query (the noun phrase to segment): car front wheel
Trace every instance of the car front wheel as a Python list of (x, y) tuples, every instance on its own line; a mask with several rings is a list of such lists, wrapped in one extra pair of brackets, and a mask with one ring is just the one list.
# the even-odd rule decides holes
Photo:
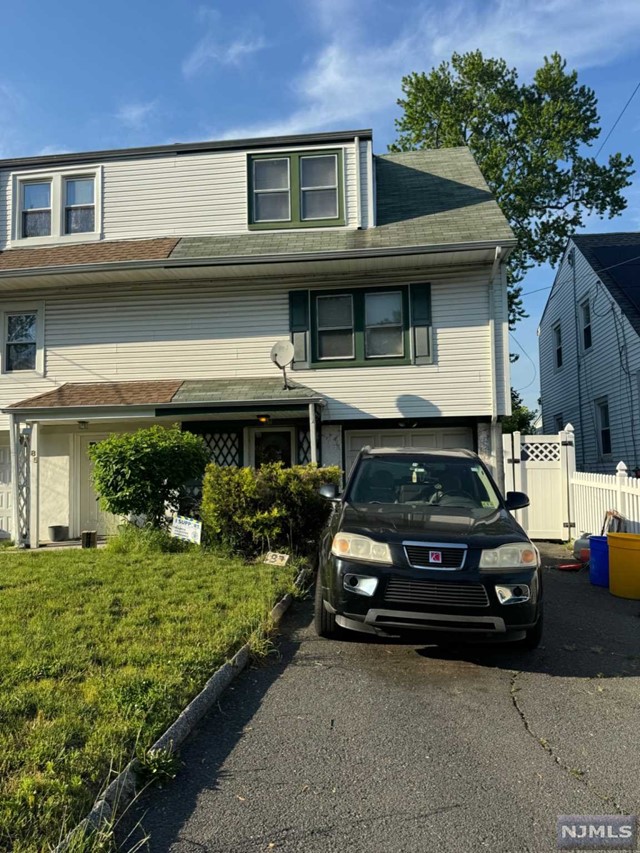
[(338, 637), (340, 633), (340, 628), (336, 622), (335, 614), (328, 612), (324, 606), (320, 573), (318, 571), (315, 590), (314, 621), (315, 629), (318, 636), (329, 639), (334, 639)]
[(543, 630), (543, 615), (541, 610), (537, 623), (534, 627), (527, 629), (525, 638), (518, 642), (518, 647), (525, 651), (535, 650), (541, 642)]

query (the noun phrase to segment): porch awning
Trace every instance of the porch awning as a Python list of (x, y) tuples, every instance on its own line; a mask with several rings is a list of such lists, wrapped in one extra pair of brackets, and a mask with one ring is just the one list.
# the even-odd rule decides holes
[(67, 383), (48, 392), (12, 404), (2, 411), (14, 415), (50, 418), (54, 416), (97, 416), (106, 412), (128, 414), (133, 412), (155, 417), (212, 412), (234, 412), (260, 407), (294, 410), (307, 410), (310, 403), (322, 403), (323, 397), (312, 389), (292, 381), (284, 388), (280, 377), (253, 377), (249, 378), (193, 380), (161, 380), (85, 383)]

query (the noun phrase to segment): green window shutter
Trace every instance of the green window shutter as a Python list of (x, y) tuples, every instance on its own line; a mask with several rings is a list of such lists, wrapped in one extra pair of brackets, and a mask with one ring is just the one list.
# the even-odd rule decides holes
[(431, 287), (429, 283), (410, 284), (410, 297), (411, 323), (413, 350), (413, 362), (417, 364), (425, 364), (433, 362), (432, 349), (431, 320)]
[(293, 369), (307, 369), (309, 365), (309, 292), (305, 290), (296, 290), (289, 293), (290, 331), (294, 349), (294, 356)]

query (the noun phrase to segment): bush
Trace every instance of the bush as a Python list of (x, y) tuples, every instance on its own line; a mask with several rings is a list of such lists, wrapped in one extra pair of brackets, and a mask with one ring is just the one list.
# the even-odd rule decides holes
[(179, 511), (187, 482), (202, 478), (209, 455), (202, 439), (188, 432), (182, 432), (176, 424), (168, 430), (158, 425), (131, 433), (115, 434), (89, 448), (89, 455), (94, 464), (93, 483), (104, 509), (116, 515), (144, 517), (147, 524), (157, 528), (164, 525), (167, 511)]
[(201, 512), (205, 532), (209, 541), (218, 542), (247, 556), (254, 555), (266, 549), (286, 548), (295, 553), (306, 554), (314, 550), (330, 513), (331, 505), (318, 494), (318, 487), (324, 483), (339, 483), (341, 471), (338, 467), (319, 468), (313, 464), (283, 468), (281, 463), (271, 463), (258, 469), (223, 467), (211, 464), (207, 467), (204, 479)]

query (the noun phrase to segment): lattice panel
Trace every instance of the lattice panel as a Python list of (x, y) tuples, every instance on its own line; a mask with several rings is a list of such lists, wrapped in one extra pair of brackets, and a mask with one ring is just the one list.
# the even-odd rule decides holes
[(240, 466), (240, 435), (236, 432), (221, 432), (219, 433), (204, 433), (202, 436), (211, 453), (211, 458), (214, 463), (221, 466)]
[(18, 447), (17, 507), (18, 527), (16, 542), (21, 543), (26, 542), (29, 536), (30, 492), (30, 478), (29, 474), (30, 452), (30, 436), (21, 434)]
[(311, 460), (311, 455), (310, 434), (309, 430), (302, 429), (298, 429), (298, 464), (308, 464)]
[(534, 462), (560, 462), (560, 444), (557, 442), (537, 442), (535, 443), (523, 443), (521, 447), (521, 459)]

